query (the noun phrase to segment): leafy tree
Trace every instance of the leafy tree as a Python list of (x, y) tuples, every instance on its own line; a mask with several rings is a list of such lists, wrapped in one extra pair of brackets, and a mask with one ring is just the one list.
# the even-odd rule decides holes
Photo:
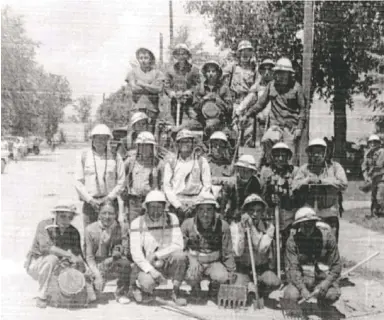
[(93, 98), (92, 96), (86, 96), (86, 95), (77, 99), (75, 106), (74, 104), (74, 109), (75, 109), (78, 115), (77, 119), (78, 118), (80, 122), (84, 123), (88, 121), (91, 114), (91, 110), (92, 106)]
[[(370, 87), (372, 80), (368, 75), (369, 71), (374, 68), (376, 63), (369, 54), (368, 49), (375, 47), (383, 34), (382, 19), (378, 17), (377, 12), (384, 12), (384, 2), (374, 1), (316, 1), (315, 7), (314, 48), (312, 82), (311, 93), (317, 92), (321, 98), (331, 101), (331, 107), (334, 113), (335, 151), (336, 159), (341, 160), (345, 158), (346, 134), (347, 129), (346, 112), (346, 106), (353, 107), (353, 94), (364, 93), (367, 98), (376, 99)], [(302, 29), (304, 5), (303, 1), (266, 1), (262, 2), (240, 1), (233, 2), (215, 1), (192, 1), (187, 3), (186, 7), (189, 12), (195, 11), (208, 17), (211, 24), (216, 43), (225, 48), (235, 49), (239, 41), (243, 39), (248, 39), (254, 44), (259, 61), (266, 57), (277, 58), (281, 56), (286, 56), (292, 59), (296, 64), (296, 68), (300, 75), (303, 46), (295, 37), (296, 31)]]

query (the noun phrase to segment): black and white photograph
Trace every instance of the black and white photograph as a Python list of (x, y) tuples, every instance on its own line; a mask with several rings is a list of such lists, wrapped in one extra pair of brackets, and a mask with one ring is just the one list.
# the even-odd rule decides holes
[(384, 1), (184, 0), (3, 0), (1, 6), (1, 85), (0, 320), (127, 320), (191, 320), (384, 320)]

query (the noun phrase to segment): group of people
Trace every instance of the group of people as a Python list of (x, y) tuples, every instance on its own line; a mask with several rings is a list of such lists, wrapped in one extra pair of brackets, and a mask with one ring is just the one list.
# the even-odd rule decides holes
[[(54, 207), (52, 218), (40, 222), (26, 265), (29, 274), (40, 282), (36, 306), (45, 307), (49, 304), (51, 292), (50, 283), (63, 259), (87, 275), (88, 302), (96, 301), (108, 280), (117, 278), (116, 300), (123, 305), (133, 300), (140, 304), (153, 298), (155, 288), (166, 279), (173, 280), (172, 300), (179, 306), (187, 305), (187, 300), (179, 288), (184, 281), (192, 287), (188, 299), (201, 297), (201, 280), (209, 280), (209, 298), (215, 299), (221, 284), (246, 285), (250, 301), (257, 291), (264, 298), (285, 283), (284, 297), (294, 301), (308, 297), (316, 287), (318, 303), (324, 307), (333, 303), (341, 295), (336, 281), (342, 269), (337, 245), (339, 228), (339, 196), (347, 186), (347, 177), (341, 165), (327, 158), (327, 143), (322, 139), (314, 139), (307, 145), (308, 163), (296, 168), (297, 140), (301, 135), (306, 119), (306, 104), (301, 87), (294, 79), (294, 71), (289, 60), (283, 57), (276, 64), (271, 60), (266, 61), (256, 70), (252, 59), (253, 49), (249, 41), (241, 41), (238, 48), (239, 63), (223, 71), (217, 62), (207, 62), (202, 69), (205, 80), (201, 81), (199, 71), (190, 61), (191, 53), (185, 45), (177, 45), (172, 53), (177, 61), (165, 76), (155, 68), (155, 56), (149, 49), (141, 48), (136, 52), (140, 67), (128, 73), (127, 81), (132, 90), (135, 112), (131, 114), (127, 153), (122, 156), (112, 152), (109, 143), (112, 137), (110, 129), (102, 124), (95, 126), (91, 133), (91, 148), (81, 153), (77, 161), (75, 188), (83, 205), (84, 245), (80, 241), (79, 233), (71, 224), (77, 210), (69, 203)], [(231, 125), (234, 115), (239, 118), (238, 131), (257, 121), (256, 116), (271, 102), (268, 118), (269, 127), (263, 139), (269, 143), (268, 160), (261, 164), (250, 154), (237, 155), (230, 152)], [(177, 128), (173, 137), (176, 151), (160, 159), (156, 130), (159, 96), (164, 82), (167, 95), (171, 98), (171, 112)], [(252, 282), (252, 255), (254, 255), (258, 287)], [(194, 130), (204, 130), (203, 143), (208, 148), (202, 148)], [(124, 204), (123, 217), (119, 217), (119, 196)], [(277, 253), (283, 256), (279, 265), (276, 261)], [(248, 231), (252, 242), (246, 241)]]

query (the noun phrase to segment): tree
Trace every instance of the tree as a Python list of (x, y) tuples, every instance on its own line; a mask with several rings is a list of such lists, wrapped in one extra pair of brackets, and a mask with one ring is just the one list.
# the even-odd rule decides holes
[(75, 106), (74, 104), (74, 108), (78, 114), (78, 118), (80, 122), (84, 123), (88, 121), (91, 114), (91, 110), (92, 106), (93, 98), (92, 96), (86, 96), (86, 95), (77, 99)]
[[(312, 95), (315, 91), (323, 99), (331, 101), (331, 107), (334, 113), (335, 151), (335, 158), (340, 161), (345, 158), (346, 133), (347, 129), (346, 114), (346, 106), (353, 107), (353, 94), (364, 93), (368, 98), (372, 98), (373, 92), (369, 89), (372, 79), (366, 74), (375, 66), (375, 62), (368, 53), (368, 49), (377, 46), (377, 42), (383, 34), (383, 29), (379, 27), (381, 19), (377, 19), (377, 12), (384, 12), (384, 3), (377, 1), (316, 1), (315, 7), (314, 54), (313, 58)], [(186, 7), (189, 12), (196, 11), (208, 17), (211, 24), (216, 43), (225, 48), (235, 49), (239, 41), (243, 39), (248, 39), (254, 44), (259, 60), (268, 57), (277, 58), (285, 55), (295, 61), (299, 72), (302, 59), (302, 45), (295, 37), (296, 31), (303, 28), (303, 11), (304, 5), (302, 1), (268, 1), (262, 2), (240, 1), (232, 2), (210, 1), (192, 1), (187, 3)]]

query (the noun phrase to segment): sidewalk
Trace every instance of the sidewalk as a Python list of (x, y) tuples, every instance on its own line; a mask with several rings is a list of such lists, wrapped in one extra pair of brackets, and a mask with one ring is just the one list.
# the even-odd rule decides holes
[[(381, 254), (364, 265), (364, 267), (370, 270), (381, 271), (383, 270), (384, 262), (384, 234), (378, 233), (352, 223), (346, 221), (340, 218), (340, 225), (339, 248), (341, 256), (351, 261), (358, 262), (371, 255), (378, 250)], [(370, 208), (370, 201), (345, 201), (343, 205), (345, 210), (348, 210), (354, 208)]]

